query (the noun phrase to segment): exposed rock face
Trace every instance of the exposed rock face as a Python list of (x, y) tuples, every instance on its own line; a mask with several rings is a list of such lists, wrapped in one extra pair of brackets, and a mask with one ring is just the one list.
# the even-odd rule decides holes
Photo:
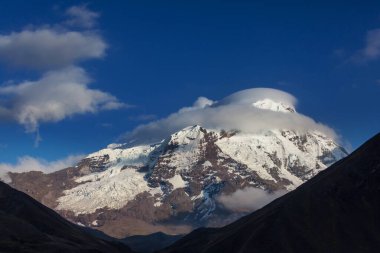
[[(113, 145), (108, 148), (89, 155), (74, 168), (69, 168), (49, 174), (38, 172), (31, 172), (18, 174), (10, 173), (11, 185), (29, 194), (44, 204), (56, 210), (69, 220), (102, 230), (113, 236), (122, 237), (131, 234), (146, 234), (158, 231), (174, 234), (186, 233), (194, 227), (207, 224), (220, 225), (221, 217), (230, 215), (216, 200), (216, 196), (229, 193), (248, 187), (257, 187), (268, 191), (285, 190), (292, 190), (347, 154), (345, 150), (321, 133), (313, 132), (298, 134), (292, 131), (283, 131), (275, 130), (256, 135), (205, 129), (199, 126), (192, 126), (179, 131), (160, 143), (127, 148), (122, 145)], [(111, 227), (125, 224), (116, 230)]]
[(203, 228), (196, 230), (161, 252), (172, 253), (190, 253), (194, 252), (207, 253), (227, 252), (234, 253), (271, 253), (284, 252), (288, 253), (319, 252), (379, 252), (380, 246), (380, 186), (380, 133), (350, 155), (325, 170), (295, 190), (276, 200), (257, 211), (223, 228)]
[[(129, 146), (124, 144), (111, 144), (107, 148), (91, 154), (73, 167), (49, 174), (43, 174), (39, 172), (9, 173), (12, 186), (29, 194), (44, 204), (56, 210), (65, 217), (75, 222), (101, 230), (113, 236), (120, 237), (136, 234), (147, 234), (159, 231), (169, 234), (183, 234), (195, 227), (208, 225), (217, 226), (223, 225), (226, 220), (230, 221), (232, 213), (224, 208), (217, 200), (218, 195), (232, 193), (239, 189), (254, 187), (271, 192), (279, 190), (291, 191), (331, 164), (347, 155), (346, 151), (330, 138), (317, 131), (298, 132), (290, 130), (269, 130), (253, 134), (236, 131), (209, 129), (196, 125), (182, 129), (160, 142), (148, 145)], [(292, 106), (263, 99), (252, 105), (262, 110), (271, 110), (287, 114), (297, 113)], [(235, 218), (243, 214), (232, 214)]]

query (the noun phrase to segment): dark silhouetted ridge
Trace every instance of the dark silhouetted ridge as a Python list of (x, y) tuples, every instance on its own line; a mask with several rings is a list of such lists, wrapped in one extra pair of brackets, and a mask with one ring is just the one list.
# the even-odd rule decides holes
[(182, 235), (170, 235), (160, 232), (159, 232), (147, 235), (138, 235), (127, 237), (123, 239), (121, 239), (122, 242), (126, 244), (133, 250), (140, 253), (151, 253), (157, 251), (157, 250), (165, 248), (173, 243), (183, 237)]
[(131, 252), (129, 248), (119, 243), (102, 240), (92, 236), (87, 233), (80, 227), (67, 221), (53, 211), (39, 203), (27, 195), (12, 188), (4, 183), (0, 182), (0, 252), (96, 252), (105, 252), (109, 253), (118, 252)]

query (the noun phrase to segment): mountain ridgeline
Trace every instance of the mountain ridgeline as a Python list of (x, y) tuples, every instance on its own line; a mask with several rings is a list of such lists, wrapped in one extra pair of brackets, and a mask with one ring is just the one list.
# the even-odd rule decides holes
[(350, 155), (336, 163), (293, 191), (285, 195), (259, 210), (229, 225), (219, 229), (203, 228), (196, 230), (161, 252), (164, 253), (188, 253), (192, 252), (207, 253), (227, 252), (231, 253), (278, 252), (290, 253), (305, 252), (363, 252), (379, 252), (380, 246), (380, 134), (378, 134)]
[[(28, 194), (73, 222), (100, 230), (113, 237), (122, 238), (132, 235), (143, 235), (158, 232), (169, 234), (185, 234), (198, 227), (205, 226), (219, 227), (229, 223), (253, 210), (233, 210), (221, 200), (220, 196), (227, 197), (239, 190), (246, 189), (259, 189), (268, 193), (291, 191), (348, 154), (345, 149), (329, 136), (317, 130), (303, 131), (275, 129), (250, 133), (238, 130), (223, 130), (194, 125), (175, 132), (163, 140), (149, 144), (134, 145), (128, 144), (111, 144), (106, 148), (89, 155), (75, 166), (48, 174), (40, 172), (8, 173), (7, 181), (11, 186)], [(255, 110), (269, 111), (284, 117), (298, 114), (292, 106), (266, 99), (254, 102)]]

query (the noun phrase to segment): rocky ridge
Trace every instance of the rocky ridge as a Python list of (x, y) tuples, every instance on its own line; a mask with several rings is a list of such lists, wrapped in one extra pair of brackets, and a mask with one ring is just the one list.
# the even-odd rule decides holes
[[(160, 231), (170, 234), (183, 234), (198, 226), (221, 226), (234, 214), (218, 202), (218, 196), (231, 194), (237, 190), (252, 187), (271, 192), (282, 190), (291, 191), (336, 161), (347, 155), (347, 151), (331, 138), (319, 131), (269, 130), (253, 133), (246, 133), (236, 130), (207, 129), (197, 124), (180, 130), (160, 142), (147, 145), (113, 144), (104, 149), (89, 155), (74, 167), (48, 174), (38, 172), (16, 173), (8, 173), (12, 186), (27, 193), (46, 205), (54, 209), (66, 218), (79, 224), (99, 229), (112, 236), (120, 237), (136, 234), (147, 234)], [(263, 110), (270, 110), (280, 113), (297, 113), (292, 106), (265, 99), (254, 103), (253, 106)]]

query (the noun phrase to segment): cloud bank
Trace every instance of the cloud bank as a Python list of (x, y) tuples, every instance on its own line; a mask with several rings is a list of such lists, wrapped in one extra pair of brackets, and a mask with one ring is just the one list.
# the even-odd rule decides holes
[(221, 204), (227, 209), (234, 212), (251, 212), (261, 208), (269, 203), (287, 193), (284, 191), (278, 191), (271, 193), (269, 193), (261, 189), (255, 188), (246, 188), (244, 189), (236, 191), (230, 195), (222, 195), (217, 198), (217, 201)]
[(135, 143), (147, 143), (164, 139), (174, 132), (178, 131), (188, 126), (197, 125), (212, 129), (237, 130), (248, 133), (258, 133), (262, 131), (277, 129), (285, 129), (303, 132), (314, 130), (319, 131), (333, 138), (336, 136), (334, 131), (330, 128), (306, 116), (299, 113), (287, 113), (259, 108), (253, 105), (257, 102), (269, 100), (275, 102), (274, 105), (278, 105), (293, 109), (296, 104), (296, 99), (290, 94), (276, 89), (260, 88), (255, 88), (237, 92), (219, 101), (213, 101), (207, 98), (203, 97), (198, 98), (192, 106), (183, 108), (165, 118), (140, 125), (133, 130), (124, 135), (124, 140), (128, 142), (135, 141)]
[(10, 179), (7, 172), (19, 173), (33, 171), (40, 171), (44, 173), (51, 173), (68, 167), (73, 166), (78, 162), (85, 156), (81, 155), (71, 155), (67, 157), (59, 160), (53, 161), (48, 161), (41, 159), (36, 158), (29, 156), (25, 156), (18, 158), (17, 164), (0, 163), (0, 180), (5, 181), (3, 182), (9, 183)]

